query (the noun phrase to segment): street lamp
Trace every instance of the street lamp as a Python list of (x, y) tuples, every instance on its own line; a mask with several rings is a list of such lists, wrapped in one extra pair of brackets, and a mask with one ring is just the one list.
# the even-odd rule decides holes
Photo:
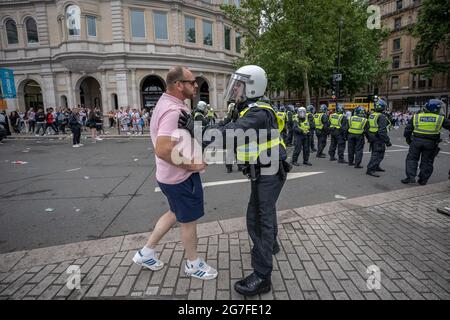
[[(344, 25), (344, 22), (342, 17), (341, 16), (339, 23), (339, 27), (338, 46), (338, 59), (337, 74), (341, 73), (340, 72), (340, 55), (341, 37), (341, 32)], [(340, 97), (340, 83), (341, 79), (337, 79), (336, 82), (336, 106), (337, 108), (337, 104)]]

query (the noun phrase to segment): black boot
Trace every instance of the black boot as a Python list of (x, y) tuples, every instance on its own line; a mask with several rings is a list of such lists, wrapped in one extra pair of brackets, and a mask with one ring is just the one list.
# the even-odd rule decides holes
[(271, 289), (271, 282), (270, 278), (264, 279), (260, 277), (254, 272), (247, 277), (235, 283), (234, 288), (237, 292), (243, 295), (247, 296), (251, 296), (262, 293), (268, 293)]
[(342, 159), (338, 161), (338, 163), (345, 164), (349, 163), (343, 159)]
[(355, 164), (353, 162), (349, 162), (348, 164), (349, 166), (353, 166)]
[(380, 172), (385, 172), (385, 170), (379, 167), (376, 169), (375, 170), (375, 171)]
[(275, 255), (280, 252), (280, 249), (279, 245), (277, 241), (275, 241), (273, 247), (273, 255)]
[(232, 173), (233, 172), (232, 165), (228, 165), (226, 166), (227, 168), (227, 173)]
[(374, 177), (381, 177), (373, 171), (367, 171), (366, 174)]
[(401, 182), (405, 184), (415, 183), (416, 182), (415, 179), (409, 178), (404, 178), (406, 179), (402, 179)]
[(334, 157), (330, 157), (330, 161), (335, 161), (338, 160)]
[(312, 166), (312, 164), (308, 161), (304, 161), (303, 164), (307, 166)]
[(293, 161), (292, 164), (294, 166), (300, 166), (298, 162), (297, 161)]
[(354, 167), (358, 169), (363, 168), (363, 165), (362, 167), (359, 163), (354, 166)]

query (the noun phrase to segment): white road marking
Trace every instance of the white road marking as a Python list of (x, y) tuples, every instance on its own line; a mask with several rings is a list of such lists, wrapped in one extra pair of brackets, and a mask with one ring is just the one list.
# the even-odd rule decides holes
[(82, 168), (76, 168), (74, 169), (66, 170), (66, 172), (70, 172), (79, 170), (80, 169)]
[[(230, 184), (243, 183), (251, 181), (248, 179), (238, 179), (236, 180), (228, 180), (212, 182), (207, 182), (202, 184), (203, 188), (214, 186), (225, 185)], [(302, 172), (300, 173), (289, 173), (287, 179), (288, 180), (290, 180), (308, 176), (324, 173), (322, 172)], [(155, 187), (155, 192), (161, 192), (161, 190), (159, 187)]]

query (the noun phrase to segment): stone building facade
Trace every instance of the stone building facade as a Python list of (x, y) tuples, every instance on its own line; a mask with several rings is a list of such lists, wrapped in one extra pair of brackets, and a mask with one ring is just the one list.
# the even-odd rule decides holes
[(196, 104), (200, 99), (206, 101), (218, 111), (225, 110), (223, 96), (230, 75), (233, 71), (232, 61), (240, 56), (241, 37), (224, 15), (219, 7), (223, 2), (232, 4), (230, 0), (65, 0), (1, 0), (0, 5), (0, 67), (13, 68), (17, 95), (17, 99), (7, 99), (8, 110), (24, 110), (35, 106), (54, 107), (73, 107), (79, 105), (102, 107), (103, 112), (127, 106), (139, 108), (152, 108), (166, 87), (165, 76), (172, 65), (185, 65), (191, 69), (198, 80), (199, 90), (196, 97), (187, 103)]

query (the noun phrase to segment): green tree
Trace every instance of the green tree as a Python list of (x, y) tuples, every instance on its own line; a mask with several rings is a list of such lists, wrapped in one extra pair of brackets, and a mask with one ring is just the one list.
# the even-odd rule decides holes
[(429, 65), (423, 70), (415, 73), (421, 73), (429, 78), (438, 73), (446, 73), (450, 76), (450, 61), (435, 61), (435, 53), (440, 45), (446, 46), (448, 52), (450, 49), (450, 0), (424, 0), (419, 14), (418, 21), (411, 30), (414, 37), (419, 38), (419, 41), (415, 49), (415, 54), (420, 57), (422, 57), (429, 61)]
[(369, 30), (366, 23), (368, 18), (366, 1), (356, 0), (243, 0), (240, 9), (233, 6), (221, 6), (236, 28), (246, 27), (241, 32), (244, 38), (244, 57), (236, 62), (236, 66), (252, 63), (258, 64), (268, 72), (270, 91), (289, 89), (303, 92), (308, 105), (310, 101), (311, 88), (330, 88), (330, 77), (336, 71), (338, 42), (338, 23), (341, 16), (344, 21), (344, 28), (342, 34), (341, 69), (344, 79), (341, 85), (343, 92), (351, 95), (364, 85), (378, 82), (386, 68), (387, 63), (380, 60), (380, 48), (383, 32), (379, 30)]

